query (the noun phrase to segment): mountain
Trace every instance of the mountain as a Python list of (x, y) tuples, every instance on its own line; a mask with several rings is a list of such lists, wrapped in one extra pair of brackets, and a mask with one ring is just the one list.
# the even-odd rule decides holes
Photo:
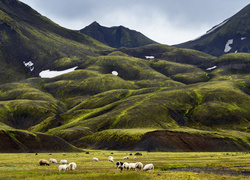
[[(110, 47), (81, 33), (63, 28), (44, 17), (26, 5), (16, 0), (0, 0), (0, 7), (1, 13), (0, 34), (1, 47), (0, 60), (2, 69), (0, 88), (0, 139), (4, 140), (0, 145), (0, 151), (6, 152), (6, 148), (9, 152), (40, 152), (59, 151), (78, 151), (75, 147), (82, 148), (148, 151), (248, 151), (250, 146), (250, 53), (228, 53), (218, 57), (192, 49), (185, 49), (159, 44), (153, 44), (132, 48), (123, 47), (117, 48)], [(65, 72), (46, 79), (38, 75), (50, 73)], [(52, 147), (47, 144), (54, 141), (58, 142)]]
[(183, 48), (188, 48), (198, 50), (215, 56), (219, 56), (228, 53), (242, 52), (249, 53), (250, 51), (250, 25), (249, 27), (250, 21), (250, 4), (249, 4), (235, 15), (227, 19), (221, 23), (215, 26), (209, 30), (202, 36), (194, 40), (180, 44), (174, 46), (178, 47)]
[[(42, 70), (50, 68), (66, 68), (64, 67), (55, 67), (54, 62), (64, 58), (76, 58), (75, 65), (82, 60), (85, 55), (93, 55), (100, 50), (108, 50), (110, 48), (85, 35), (61, 27), (40, 14), (28, 6), (16, 0), (0, 0), (0, 61), (1, 65), (0, 70), (0, 84), (3, 83), (16, 81), (24, 79), (28, 77), (38, 76), (38, 75)], [(71, 66), (71, 64), (67, 64), (66, 66)]]
[(93, 22), (93, 23), (79, 31), (80, 32), (89, 36), (107, 45), (115, 48), (124, 47), (128, 47), (130, 48), (142, 46), (150, 44), (155, 44), (156, 42), (146, 37), (146, 36), (139, 32), (123, 27), (124, 26), (110, 27), (110, 28), (102, 26), (98, 23), (97, 22)]

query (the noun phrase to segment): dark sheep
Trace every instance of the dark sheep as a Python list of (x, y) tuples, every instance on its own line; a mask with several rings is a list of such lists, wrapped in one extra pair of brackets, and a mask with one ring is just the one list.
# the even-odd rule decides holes
[(46, 165), (49, 166), (50, 164), (47, 160), (43, 159), (40, 159), (39, 162), (40, 167), (41, 166), (45, 165), (46, 167)]

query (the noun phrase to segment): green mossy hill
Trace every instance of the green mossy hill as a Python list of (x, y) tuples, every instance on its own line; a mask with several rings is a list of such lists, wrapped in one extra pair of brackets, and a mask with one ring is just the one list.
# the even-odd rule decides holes
[(141, 47), (135, 48), (120, 48), (119, 50), (131, 56), (137, 57), (145, 60), (146, 56), (152, 56), (157, 59), (159, 59), (185, 64), (189, 64), (198, 66), (203, 67), (209, 66), (209, 65), (215, 58), (215, 57), (199, 51), (188, 49), (184, 49), (172, 47), (173, 46), (164, 45), (152, 44), (154, 45), (149, 45)]
[(93, 23), (86, 27), (80, 30), (80, 32), (89, 36), (111, 47), (117, 48), (122, 47), (128, 47), (130, 48), (142, 46), (150, 44), (155, 44), (156, 42), (146, 37), (146, 36), (139, 32), (132, 30), (129, 29), (122, 26), (116, 27), (110, 27), (110, 28), (102, 26), (96, 22), (93, 22)]
[[(176, 45), (176, 47), (189, 48), (197, 50), (216, 56), (220, 56), (226, 53), (232, 53), (237, 52), (250, 53), (250, 44), (248, 39), (250, 35), (250, 30), (249, 26), (250, 22), (250, 4), (249, 4), (233, 16), (227, 19), (221, 23), (208, 30), (206, 34), (195, 40)], [(233, 43), (229, 45), (232, 48), (227, 49), (226, 46), (228, 40), (233, 40)]]
[[(19, 1), (15, 0), (11, 1), (4, 0), (0, 2), (0, 64), (1, 62), (0, 84), (21, 80), (22, 80), (28, 77), (38, 76), (41, 71), (45, 69), (61, 69), (72, 65), (80, 64), (87, 55), (96, 56), (104, 51), (111, 50), (111, 48), (87, 36), (75, 31), (66, 29), (59, 26), (37, 12), (28, 6)], [(64, 58), (70, 58), (72, 62), (66, 66), (64, 62), (61, 68), (60, 64)], [(60, 63), (54, 61), (57, 61), (61, 59)]]
[(0, 96), (0, 121), (5, 124), (14, 128), (23, 129), (27, 129), (32, 126), (41, 122), (48, 117), (65, 111), (66, 105), (56, 99), (51, 95), (41, 90), (37, 85), (24, 81), (19, 83), (12, 83), (1, 85), (0, 88), (1, 95)]
[(55, 136), (48, 135), (40, 133), (34, 133), (26, 131), (16, 130), (0, 130), (0, 139), (1, 137), (0, 146), (0, 152), (3, 153), (32, 153), (53, 152), (80, 152), (81, 150), (71, 145), (62, 139)]

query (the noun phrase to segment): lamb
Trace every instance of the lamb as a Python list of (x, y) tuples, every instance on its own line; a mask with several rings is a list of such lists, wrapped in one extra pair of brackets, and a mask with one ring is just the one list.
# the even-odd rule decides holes
[(49, 161), (51, 163), (57, 163), (57, 160), (56, 159), (50, 158)]
[(77, 166), (75, 162), (71, 162), (70, 164), (69, 162), (69, 170), (75, 170)]
[(112, 162), (113, 163), (114, 162), (114, 158), (111, 156), (110, 155), (108, 161)]
[(143, 164), (140, 162), (136, 162), (135, 164), (135, 168), (141, 170), (143, 169)]
[(93, 158), (93, 162), (98, 162), (99, 161), (98, 158), (94, 157)]
[(46, 165), (49, 166), (50, 164), (47, 160), (43, 159), (40, 159), (39, 162), (40, 167), (41, 166), (45, 165), (46, 167)]
[(64, 170), (64, 172), (68, 170), (69, 169), (69, 165), (65, 164), (63, 165), (59, 165), (58, 170), (59, 168), (59, 172), (62, 170)]
[(152, 164), (148, 164), (144, 166), (143, 171), (148, 171), (149, 169), (149, 173), (152, 169), (154, 172), (154, 165)]
[(67, 164), (67, 160), (62, 160), (61, 159), (60, 164)]

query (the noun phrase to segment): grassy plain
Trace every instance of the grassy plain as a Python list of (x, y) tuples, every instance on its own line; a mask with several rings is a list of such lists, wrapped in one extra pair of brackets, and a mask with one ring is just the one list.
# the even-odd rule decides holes
[[(162, 152), (140, 152), (143, 156), (137, 156), (136, 161), (134, 158), (136, 152), (122, 151), (102, 151), (86, 150), (89, 152), (79, 153), (39, 153), (36, 155), (35, 153), (5, 154), (0, 154), (0, 180), (11, 179), (87, 179), (93, 180), (100, 179), (104, 180), (117, 179), (122, 180), (131, 179), (142, 180), (157, 179), (161, 180), (172, 179), (214, 179), (218, 180), (233, 179), (250, 179), (250, 153), (246, 152), (219, 152), (221, 153), (213, 152), (180, 153)], [(130, 162), (140, 161), (144, 164), (153, 163), (156, 169), (152, 172), (137, 171), (123, 171), (121, 172), (115, 168), (115, 162), (120, 160), (124, 162), (123, 157), (128, 156), (131, 158), (125, 161)], [(55, 158), (59, 161), (62, 159), (66, 159), (70, 162), (74, 162), (78, 165), (75, 171), (58, 172), (58, 164), (52, 164), (49, 166), (39, 166), (38, 161), (42, 158), (49, 160), (51, 158)], [(110, 155), (114, 157), (115, 161), (114, 163), (108, 162), (108, 158)], [(100, 162), (93, 162), (92, 157), (97, 157)]]

